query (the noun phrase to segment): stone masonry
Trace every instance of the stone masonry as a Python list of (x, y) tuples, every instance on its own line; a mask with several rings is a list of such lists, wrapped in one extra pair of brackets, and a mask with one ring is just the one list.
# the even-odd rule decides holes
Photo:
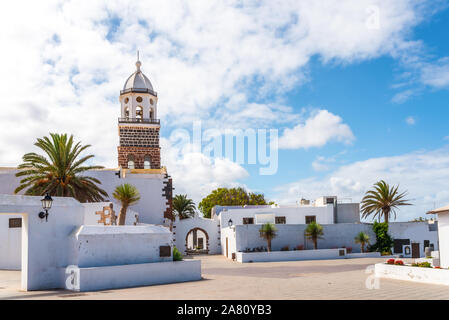
[(147, 155), (151, 158), (151, 169), (161, 169), (160, 158), (160, 147), (155, 148), (149, 147), (138, 147), (118, 146), (118, 159), (119, 165), (123, 168), (128, 168), (128, 155), (133, 155), (136, 169), (144, 169), (144, 157)]
[(159, 127), (137, 127), (123, 126), (119, 126), (120, 146), (148, 147), (159, 148)]
[(160, 158), (159, 135), (159, 127), (149, 126), (128, 126), (119, 124), (119, 132), (120, 144), (118, 148), (118, 164), (123, 168), (128, 168), (128, 160), (130, 155), (132, 155), (134, 159), (134, 167), (137, 169), (143, 169), (145, 156), (150, 156), (151, 169), (157, 169), (161, 168)]

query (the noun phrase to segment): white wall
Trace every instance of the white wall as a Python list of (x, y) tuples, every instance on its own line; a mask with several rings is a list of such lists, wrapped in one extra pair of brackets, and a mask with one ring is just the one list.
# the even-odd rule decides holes
[(76, 275), (75, 278), (77, 288), (69, 287), (65, 288), (77, 291), (89, 291), (151, 285), (179, 282), (201, 280), (201, 260), (187, 260), (183, 261), (136, 264), (115, 266), (84, 268), (75, 268)]
[(238, 249), (237, 250), (236, 230), (236, 226), (232, 226), (234, 227), (226, 227), (221, 229), (221, 243), (222, 253), (225, 257), (226, 255), (226, 241), (228, 245), (228, 249), (227, 256), (228, 258), (232, 258), (232, 253), (237, 253)]
[(420, 242), (420, 253), (421, 257), (424, 256), (424, 240), (428, 240), (434, 244), (434, 250), (438, 250), (438, 231), (429, 231), (429, 226), (427, 222), (394, 222), (389, 224), (389, 232), (392, 237), (396, 239), (409, 239), (413, 242)]
[[(342, 247), (351, 247), (353, 252), (357, 253), (360, 252), (360, 245), (355, 243), (354, 239), (357, 234), (362, 231), (369, 235), (371, 244), (376, 243), (376, 238), (372, 228), (372, 224), (341, 223), (343, 224), (332, 224), (322, 225), (324, 234), (323, 239), (318, 239), (318, 249), (330, 249)], [(426, 222), (392, 222), (389, 227), (389, 233), (393, 238), (402, 239), (409, 239), (420, 243), (420, 251), (422, 257), (424, 253), (424, 240), (430, 240), (437, 248), (437, 232), (430, 231)], [(277, 235), (272, 241), (272, 250), (276, 251), (285, 246), (289, 246), (289, 251), (299, 245), (303, 245), (305, 249), (312, 249), (313, 245), (311, 241), (304, 238), (304, 231), (307, 225), (301, 224), (294, 225), (282, 224), (277, 224)], [(244, 251), (248, 248), (267, 247), (266, 240), (260, 237), (259, 230), (261, 225), (236, 225), (236, 251)]]
[(109, 198), (112, 202), (113, 200), (112, 194), (116, 186), (126, 183), (134, 185), (139, 190), (141, 198), (137, 204), (130, 207), (130, 209), (139, 213), (139, 222), (151, 224), (164, 224), (164, 212), (167, 207), (167, 200), (162, 196), (164, 187), (164, 181), (167, 179), (161, 174), (127, 174), (125, 178), (121, 177), (120, 180), (116, 174), (116, 170), (95, 170), (87, 172), (89, 175), (98, 179), (102, 182), (101, 187), (109, 194)]
[(72, 235), (75, 249), (73, 263), (81, 268), (144, 263), (172, 261), (172, 248), (170, 257), (160, 257), (159, 246), (173, 246), (171, 232), (166, 228), (162, 226), (149, 225), (129, 226), (89, 226), (83, 225), (75, 230)]
[(439, 246), (440, 266), (443, 268), (449, 268), (449, 213), (443, 213), (438, 215), (438, 226)]
[[(85, 206), (72, 198), (53, 197), (53, 205), (49, 212), (48, 222), (38, 217), (38, 213), (42, 210), (41, 205), (41, 197), (0, 195), (0, 214), (5, 217), (21, 215), (23, 220), (21, 269), (23, 290), (41, 290), (55, 288), (62, 288), (66, 286), (65, 272), (68, 266), (94, 267), (110, 269), (112, 265), (120, 264), (128, 266), (135, 264), (142, 266), (149, 262), (157, 264), (172, 260), (172, 249), (170, 257), (160, 257), (159, 247), (168, 245), (172, 247), (172, 234), (166, 227), (150, 225), (126, 226), (83, 226)], [(130, 277), (130, 281), (137, 281), (136, 275), (132, 275), (134, 269), (130, 267), (123, 267), (118, 270)], [(184, 276), (180, 276), (181, 281), (185, 281), (193, 277), (198, 277), (198, 271), (186, 275), (184, 270)], [(153, 270), (164, 267), (151, 267), (141, 272), (147, 275)], [(118, 283), (114, 280), (116, 275), (109, 273), (108, 283)], [(153, 279), (155, 275), (142, 279), (141, 285)], [(164, 273), (162, 279), (168, 278), (172, 280), (178, 278)], [(3, 226), (0, 234), (6, 234)], [(8, 258), (0, 255), (0, 261)], [(122, 283), (127, 279), (121, 279)]]
[[(99, 225), (99, 221), (102, 215), (96, 214), (97, 211), (103, 211), (103, 207), (108, 207), (111, 202), (96, 202), (92, 203), (82, 203), (84, 210), (84, 220), (83, 225)], [(136, 221), (136, 214), (138, 218), (139, 217), (138, 213), (130, 209), (127, 209), (127, 213), (125, 223), (125, 225), (134, 225)], [(119, 213), (122, 205), (115, 203), (117, 202), (112, 202), (114, 212), (118, 220)]]
[(21, 250), (22, 228), (9, 228), (9, 218), (18, 218), (22, 219), (20, 215), (0, 215), (0, 269), (13, 270), (21, 270)]
[(232, 219), (234, 225), (239, 225), (243, 224), (243, 218), (249, 217), (253, 217), (257, 214), (264, 214), (268, 213), (275, 214), (275, 216), (282, 216), (286, 217), (286, 224), (305, 224), (305, 216), (316, 216), (317, 223), (324, 224), (330, 224), (334, 223), (333, 212), (333, 206), (332, 204), (324, 206), (296, 206), (292, 207), (266, 208), (246, 208), (230, 209), (222, 211), (219, 216), (220, 218), (220, 222), (223, 226), (227, 226), (229, 219)]
[[(209, 254), (217, 254), (221, 253), (220, 242), (220, 229), (218, 224), (219, 222), (217, 218), (217, 220), (204, 218), (195, 216), (194, 218), (183, 219), (181, 220), (177, 219), (173, 225), (173, 229), (175, 245), (180, 252), (185, 253), (186, 245), (186, 236), (192, 229), (196, 228), (200, 228), (207, 232), (209, 237), (208, 242)], [(204, 244), (206, 247), (206, 238)]]
[(36, 290), (60, 287), (59, 269), (73, 263), (70, 254), (72, 244), (70, 240), (70, 235), (76, 226), (80, 226), (83, 221), (83, 206), (78, 202), (71, 198), (64, 198), (54, 197), (53, 205), (49, 212), (48, 222), (39, 218), (38, 213), (42, 211), (41, 202), (42, 197), (0, 195), (0, 214), (21, 213), (23, 217), (22, 224), (23, 231), (22, 234), (22, 289), (27, 290)]
[(286, 261), (315, 260), (336, 259), (342, 259), (346, 258), (346, 249), (342, 248), (337, 249), (329, 249), (311, 250), (289, 251), (263, 252), (246, 253), (238, 252), (236, 255), (236, 260), (241, 263), (250, 262), (263, 262)]
[[(103, 183), (99, 186), (108, 193), (110, 202), (115, 200), (112, 195), (116, 186), (126, 183), (132, 184), (139, 190), (141, 197), (140, 201), (135, 205), (129, 208), (139, 213), (139, 222), (151, 224), (164, 224), (164, 212), (167, 207), (167, 201), (163, 195), (164, 183), (168, 179), (162, 174), (127, 174), (125, 178), (120, 178), (115, 174), (119, 169), (106, 169), (102, 170), (90, 170), (86, 174), (98, 179)], [(20, 178), (14, 176), (18, 170), (14, 168), (0, 168), (0, 194), (5, 194), (14, 195), (14, 189), (19, 185)]]

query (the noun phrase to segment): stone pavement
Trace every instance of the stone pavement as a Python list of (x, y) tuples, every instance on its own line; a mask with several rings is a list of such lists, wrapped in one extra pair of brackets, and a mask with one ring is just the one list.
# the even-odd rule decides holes
[(291, 299), (415, 299), (421, 300), (428, 299), (449, 299), (449, 286), (429, 285), (397, 280), (379, 279), (380, 289), (367, 289), (365, 283), (370, 274), (365, 272), (366, 268), (380, 262), (385, 262), (384, 258), (374, 258), (307, 261), (257, 263), (240, 264), (229, 260), (219, 255), (194, 257), (202, 260), (202, 268), (203, 280), (192, 282), (103, 291), (82, 293), (77, 293), (60, 290), (48, 291), (20, 292), (20, 272), (14, 271), (0, 271), (0, 299), (171, 299), (276, 299), (280, 300)]

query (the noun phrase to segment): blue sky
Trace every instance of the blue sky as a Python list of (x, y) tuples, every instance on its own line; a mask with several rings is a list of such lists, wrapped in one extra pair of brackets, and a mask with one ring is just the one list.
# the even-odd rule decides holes
[[(4, 4), (2, 12), (21, 12), (20, 20), (16, 14), (2, 14), (0, 22), (9, 49), (1, 53), (0, 70), (4, 76), (0, 84), (5, 114), (0, 120), (0, 166), (16, 166), (37, 137), (53, 132), (68, 132), (89, 145), (97, 163), (116, 168), (117, 120), (119, 113), (118, 94), (125, 80), (135, 69), (136, 51), (140, 49), (143, 71), (150, 79), (159, 96), (158, 115), (162, 124), (162, 161), (173, 178), (177, 193), (186, 193), (197, 201), (218, 186), (243, 186), (279, 203), (293, 203), (302, 197), (313, 199), (325, 194), (359, 201), (367, 189), (380, 178), (402, 186), (416, 205), (399, 214), (399, 221), (423, 215), (428, 209), (449, 204), (449, 141), (447, 128), (449, 92), (449, 1), (381, 0), (267, 1), (242, 3), (238, 1), (214, 2), (152, 1), (138, 2), (92, 0), (88, 11), (75, 0), (53, 0), (42, 4), (28, 1)], [(278, 170), (274, 175), (259, 175), (259, 165), (239, 164), (197, 153), (189, 144), (181, 146), (171, 139), (172, 133), (180, 129), (191, 131), (193, 121), (201, 121), (204, 129), (278, 129), (280, 142)], [(20, 11), (22, 5), (29, 7), (29, 14)]]

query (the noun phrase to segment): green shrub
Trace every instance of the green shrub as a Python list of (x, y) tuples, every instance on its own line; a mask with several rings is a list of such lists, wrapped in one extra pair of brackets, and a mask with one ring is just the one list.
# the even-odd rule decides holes
[(385, 223), (374, 222), (373, 227), (372, 227), (374, 232), (376, 236), (376, 243), (372, 245), (369, 246), (369, 251), (377, 251), (382, 253), (383, 256), (385, 252), (386, 253), (391, 254), (391, 248), (393, 245), (393, 240), (389, 234), (388, 233), (388, 225), (389, 224)]
[(181, 261), (183, 260), (183, 256), (181, 252), (174, 246), (173, 249), (173, 261)]
[(431, 263), (427, 262), (423, 262), (419, 263), (412, 263), (412, 266), (417, 267), (432, 268), (432, 267)]

